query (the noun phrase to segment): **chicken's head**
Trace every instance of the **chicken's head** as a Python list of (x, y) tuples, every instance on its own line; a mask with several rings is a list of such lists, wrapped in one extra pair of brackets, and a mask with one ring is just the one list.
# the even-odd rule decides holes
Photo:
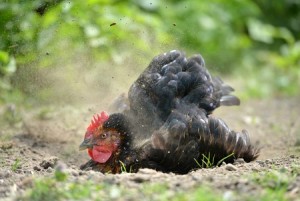
[(124, 122), (122, 114), (113, 114), (109, 116), (106, 112), (102, 112), (94, 116), (85, 134), (84, 140), (81, 144), (79, 148), (82, 150), (87, 149), (88, 153), (92, 160), (101, 163), (106, 163), (112, 156), (116, 154), (121, 147), (124, 141), (125, 136), (127, 136), (127, 128)]

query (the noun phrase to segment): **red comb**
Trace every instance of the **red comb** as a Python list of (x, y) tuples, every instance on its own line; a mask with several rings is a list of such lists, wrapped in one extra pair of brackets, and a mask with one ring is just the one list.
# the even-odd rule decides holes
[(93, 131), (105, 122), (109, 117), (109, 115), (105, 112), (101, 112), (99, 116), (99, 114), (94, 115), (92, 120), (91, 121), (90, 125), (88, 126), (87, 131)]

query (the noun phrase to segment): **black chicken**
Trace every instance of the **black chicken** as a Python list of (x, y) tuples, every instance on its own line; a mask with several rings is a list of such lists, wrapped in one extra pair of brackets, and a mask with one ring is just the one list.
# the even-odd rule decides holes
[(222, 105), (239, 105), (240, 102), (238, 98), (230, 94), (234, 89), (225, 84), (218, 78), (211, 76), (205, 66), (203, 58), (199, 54), (187, 59), (182, 52), (174, 50), (155, 57), (146, 69), (133, 84), (128, 92), (129, 105), (128, 109), (122, 112), (109, 115), (103, 112), (99, 115), (95, 116), (87, 130), (84, 141), (80, 146), (81, 149), (88, 149), (91, 160), (81, 166), (81, 169), (92, 169), (103, 172), (118, 173), (124, 170), (136, 171), (140, 168), (151, 168), (161, 171), (183, 174), (200, 167), (204, 164), (210, 163), (216, 165), (223, 161), (231, 163), (237, 158), (243, 158), (247, 163), (258, 157), (259, 150), (251, 145), (247, 131), (236, 132), (229, 129), (225, 122), (210, 115), (214, 109)]

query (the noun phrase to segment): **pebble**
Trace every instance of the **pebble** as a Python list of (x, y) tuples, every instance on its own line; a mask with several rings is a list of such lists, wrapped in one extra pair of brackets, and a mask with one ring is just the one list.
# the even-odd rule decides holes
[(56, 164), (58, 160), (58, 158), (54, 156), (47, 158), (42, 161), (39, 165), (45, 169), (48, 169), (49, 167), (54, 168), (54, 167)]
[(225, 167), (225, 170), (232, 171), (236, 171), (238, 168), (231, 164), (227, 164)]
[(235, 165), (240, 164), (244, 164), (245, 162), (243, 158), (239, 158), (235, 160), (233, 164)]
[(273, 162), (269, 159), (267, 159), (266, 158), (265, 163), (269, 164), (267, 163), (271, 163)]
[(36, 166), (34, 166), (33, 169), (37, 171), (40, 171), (41, 170), (40, 167)]
[(256, 161), (261, 167), (265, 167), (266, 165), (266, 163), (262, 161), (258, 160)]
[(191, 173), (191, 178), (195, 181), (202, 181), (203, 180), (203, 176), (201, 174), (193, 173), (192, 175)]
[(70, 172), (73, 176), (77, 177), (75, 176), (79, 176), (79, 172), (75, 170), (70, 170)]
[(251, 168), (251, 170), (255, 172), (259, 172), (259, 169), (255, 167)]
[(157, 171), (152, 169), (144, 168), (143, 169), (139, 169), (138, 173), (145, 174), (152, 174), (150, 175), (157, 173)]
[(150, 181), (151, 175), (139, 174), (138, 174), (131, 180), (135, 181), (133, 182), (142, 183), (146, 181)]
[(26, 174), (30, 174), (30, 175), (34, 174), (33, 171), (29, 170), (25, 170), (27, 169), (23, 170), (23, 173)]
[(79, 176), (86, 175), (87, 175), (87, 172), (85, 171), (81, 171), (80, 169), (79, 174)]

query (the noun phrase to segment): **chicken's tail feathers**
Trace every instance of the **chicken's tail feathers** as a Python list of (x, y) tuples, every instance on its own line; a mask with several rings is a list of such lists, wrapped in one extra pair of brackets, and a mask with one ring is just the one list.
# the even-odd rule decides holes
[[(155, 161), (156, 166), (155, 169), (168, 172), (170, 171), (178, 173), (186, 173), (194, 169), (199, 167), (197, 162), (205, 160), (211, 160), (209, 161), (205, 161), (213, 166), (218, 165), (222, 162), (233, 163), (235, 159), (243, 158), (245, 162), (250, 162), (256, 159), (259, 155), (259, 149), (251, 144), (248, 132), (244, 130), (237, 132), (230, 130), (223, 120), (217, 118), (209, 117), (206, 124), (204, 119), (196, 123), (192, 123), (194, 128), (198, 124), (198, 129), (189, 127), (185, 127), (183, 122), (178, 122), (175, 124), (170, 123), (153, 133), (151, 140), (149, 140), (146, 153), (147, 157), (150, 161)], [(163, 167), (162, 169), (156, 167)]]
[(247, 162), (255, 160), (259, 155), (260, 149), (256, 147), (251, 144), (249, 135), (247, 131), (243, 130), (240, 132), (236, 132), (229, 129), (225, 122), (220, 119), (209, 117), (210, 140), (208, 146), (218, 151), (214, 154), (221, 156), (219, 157), (228, 155), (232, 153), (233, 157), (230, 162), (232, 162), (232, 159), (243, 158)]
[(243, 158), (246, 162), (250, 162), (258, 158), (258, 157), (260, 153), (260, 148), (257, 148), (259, 147), (253, 145), (250, 141), (250, 138), (248, 133), (246, 130), (242, 130), (240, 134), (236, 137), (240, 139), (237, 139), (237, 140), (235, 148), (234, 153), (236, 153), (236, 158)]

